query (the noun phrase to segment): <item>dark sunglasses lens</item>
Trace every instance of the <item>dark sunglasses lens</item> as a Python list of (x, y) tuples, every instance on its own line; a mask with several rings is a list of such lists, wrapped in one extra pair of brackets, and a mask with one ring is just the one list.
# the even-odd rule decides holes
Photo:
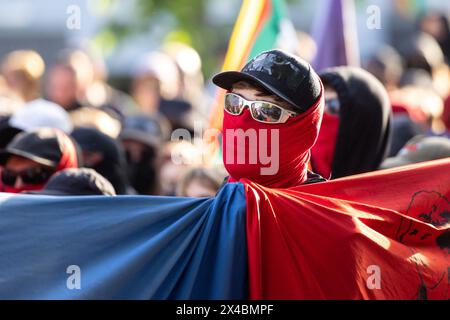
[(260, 102), (256, 102), (252, 104), (252, 106), (251, 111), (254, 118), (260, 121), (269, 122), (267, 123), (277, 122), (279, 121), (282, 115), (282, 109), (274, 105), (269, 103)]
[(36, 185), (39, 184), (43, 184), (51, 177), (52, 173), (51, 171), (47, 169), (38, 168), (36, 169), (30, 169), (28, 170), (21, 176), (23, 183), (28, 184)]
[(225, 99), (225, 109), (230, 113), (236, 115), (240, 114), (241, 110), (242, 103), (242, 99), (238, 96), (233, 94), (226, 94)]
[(3, 170), (1, 175), (2, 181), (3, 184), (9, 186), (14, 186), (16, 181), (17, 175), (12, 172), (8, 170)]

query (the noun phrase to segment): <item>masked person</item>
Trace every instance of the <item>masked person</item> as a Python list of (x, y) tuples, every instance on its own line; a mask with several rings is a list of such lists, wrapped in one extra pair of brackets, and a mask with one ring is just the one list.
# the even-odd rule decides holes
[(230, 71), (221, 73), (212, 78), (215, 84), (227, 90), (223, 123), (223, 159), (225, 167), (229, 174), (228, 183), (246, 179), (268, 187), (279, 188), (287, 188), (309, 183), (324, 181), (324, 179), (308, 171), (308, 163), (310, 159), (310, 150), (317, 139), (323, 111), (323, 87), (319, 78), (309, 64), (299, 58), (278, 50), (271, 50), (260, 54), (247, 63), (240, 72)]
[(139, 194), (148, 195), (155, 195), (160, 194), (160, 183), (159, 179), (161, 147), (168, 135), (170, 125), (164, 121), (164, 118), (151, 117), (144, 115), (128, 116), (124, 121), (122, 130), (119, 136), (125, 151), (127, 161), (128, 177), (132, 186)]
[(117, 194), (134, 194), (134, 190), (130, 187), (126, 174), (126, 163), (123, 149), (119, 142), (99, 131), (93, 128), (87, 128), (79, 127), (72, 132), (72, 136), (81, 148), (82, 152), (83, 163), (85, 167), (94, 169), (96, 171), (108, 180), (113, 186)]
[(323, 71), (320, 75), (325, 87), (325, 109), (321, 128), (317, 143), (312, 150), (312, 165), (315, 171), (327, 178), (333, 179), (376, 170), (386, 157), (389, 149), (391, 126), (391, 108), (387, 92), (379, 81), (373, 76), (362, 69), (350, 67), (337, 67)]
[(66, 134), (59, 130), (48, 128), (42, 128), (34, 131), (21, 133), (12, 140), (5, 149), (0, 152), (0, 172), (1, 176), (0, 187), (0, 192), (17, 193), (25, 191), (41, 190), (47, 182), (55, 173), (68, 168), (74, 168), (78, 167), (78, 162), (75, 143)]

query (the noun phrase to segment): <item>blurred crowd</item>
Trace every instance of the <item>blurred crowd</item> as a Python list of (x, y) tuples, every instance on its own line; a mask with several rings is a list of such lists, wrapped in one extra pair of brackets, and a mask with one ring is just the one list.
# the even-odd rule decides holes
[[(205, 164), (197, 145), (191, 141), (172, 140), (172, 131), (183, 128), (193, 136), (196, 123), (207, 126), (211, 100), (208, 96), (201, 70), (201, 59), (195, 50), (183, 44), (171, 43), (130, 62), (132, 77), (126, 94), (109, 85), (107, 68), (101, 58), (81, 50), (63, 49), (54, 64), (47, 66), (39, 53), (32, 50), (16, 50), (2, 58), (0, 80), (0, 192), (64, 195), (104, 195), (129, 194), (204, 197), (214, 196), (227, 176), (222, 166)], [(401, 40), (396, 47), (384, 45), (359, 68), (341, 67), (318, 71), (326, 89), (326, 107), (321, 133), (312, 154), (312, 168), (324, 177), (330, 179), (435, 159), (450, 157), (450, 29), (446, 16), (430, 13), (421, 18), (417, 31), (411, 38)], [(310, 62), (314, 58), (315, 43), (306, 33), (298, 32), (300, 46), (297, 54)], [(183, 161), (173, 162), (174, 153)]]

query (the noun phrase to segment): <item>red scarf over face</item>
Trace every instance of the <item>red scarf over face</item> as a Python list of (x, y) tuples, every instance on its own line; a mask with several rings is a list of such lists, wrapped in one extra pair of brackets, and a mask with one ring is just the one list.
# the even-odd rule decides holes
[(312, 162), (314, 167), (314, 171), (322, 176), (327, 179), (331, 177), (333, 166), (334, 155), (339, 127), (339, 115), (331, 115), (325, 112), (323, 116), (322, 123), (317, 141), (311, 151), (312, 153)]
[[(66, 134), (61, 131), (57, 130), (58, 139), (60, 144), (61, 153), (61, 157), (59, 162), (55, 169), (55, 173), (62, 170), (70, 168), (77, 168), (78, 164), (76, 148), (73, 142)], [(19, 188), (12, 186), (3, 185), (0, 180), (0, 192), (13, 193), (18, 193), (26, 191), (35, 191), (42, 190), (45, 186), (45, 184), (37, 185), (26, 184)], [(0, 169), (0, 175), (1, 173), (1, 167)]]
[[(225, 167), (230, 175), (228, 182), (236, 182), (243, 178), (247, 179), (267, 187), (276, 188), (287, 188), (300, 185), (307, 180), (307, 168), (310, 157), (310, 150), (317, 138), (323, 113), (323, 85), (320, 97), (306, 112), (294, 117), (290, 117), (284, 124), (267, 124), (256, 121), (251, 117), (249, 109), (245, 108), (241, 115), (237, 116), (224, 112), (222, 139), (223, 147), (223, 159)], [(237, 139), (236, 135), (244, 135), (248, 136), (244, 139)], [(257, 143), (249, 143), (250, 139)]]

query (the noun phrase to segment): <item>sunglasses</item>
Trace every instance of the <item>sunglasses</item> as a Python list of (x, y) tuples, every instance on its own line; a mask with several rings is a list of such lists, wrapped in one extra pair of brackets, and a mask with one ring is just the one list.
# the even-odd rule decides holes
[(341, 108), (340, 102), (338, 98), (334, 98), (332, 99), (326, 99), (325, 102), (325, 112), (332, 115), (339, 115), (340, 111), (340, 106)]
[(253, 119), (259, 122), (266, 123), (274, 124), (285, 123), (289, 118), (297, 115), (297, 113), (285, 109), (275, 104), (269, 102), (263, 101), (249, 101), (238, 95), (233, 93), (226, 93), (225, 98), (224, 108), (226, 112), (232, 115), (240, 115), (243, 111), (246, 106), (249, 107), (250, 112)]
[(53, 174), (55, 170), (51, 169), (42, 167), (37, 167), (35, 168), (29, 168), (19, 172), (17, 172), (4, 168), (1, 172), (1, 179), (4, 185), (10, 186), (14, 186), (16, 184), (16, 180), (20, 177), (23, 183), (31, 185), (37, 185), (46, 183)]

